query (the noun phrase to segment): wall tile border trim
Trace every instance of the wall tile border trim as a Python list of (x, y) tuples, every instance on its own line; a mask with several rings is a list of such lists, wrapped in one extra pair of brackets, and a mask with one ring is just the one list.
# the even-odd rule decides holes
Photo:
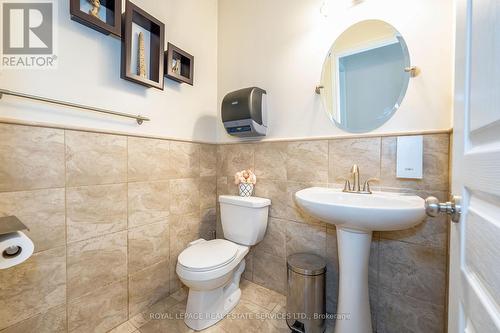
[(123, 131), (101, 130), (85, 127), (60, 125), (43, 122), (35, 122), (25, 121), (9, 118), (0, 118), (0, 123), (6, 124), (39, 127), (55, 129), (70, 130), (94, 133), (103, 134), (108, 134), (142, 138), (156, 139), (183, 142), (207, 144), (220, 145), (243, 144), (270, 142), (314, 141), (319, 140), (349, 139), (356, 138), (386, 137), (395, 136), (427, 135), (436, 134), (449, 134), (453, 133), (453, 128), (429, 130), (376, 133), (372, 132), (363, 134), (355, 134), (347, 133), (339, 135), (309, 137), (260, 139), (244, 139), (231, 142), (206, 141), (196, 140), (189, 140), (165, 136), (145, 135)]
[(339, 135), (304, 137), (299, 137), (264, 139), (259, 140), (253, 139), (243, 139), (232, 142), (216, 142), (217, 145), (246, 144), (252, 144), (276, 142), (290, 142), (313, 141), (347, 139), (372, 138), (376, 138), (404, 136), (423, 135), (446, 134), (453, 134), (453, 128), (449, 128), (447, 129), (438, 129), (432, 130), (412, 131), (390, 132), (379, 133), (375, 132), (357, 134), (347, 133)]
[(41, 122), (37, 122), (23, 121), (15, 119), (7, 118), (0, 118), (0, 124), (4, 124), (25, 126), (45, 128), (54, 129), (74, 131), (93, 133), (100, 134), (107, 134), (121, 136), (151, 139), (165, 140), (172, 141), (192, 143), (209, 144), (217, 145), (217, 142), (213, 141), (209, 141), (191, 140), (169, 137), (165, 136), (147, 135), (130, 132), (123, 131), (103, 130), (90, 128), (86, 127), (72, 126), (61, 125), (49, 123)]

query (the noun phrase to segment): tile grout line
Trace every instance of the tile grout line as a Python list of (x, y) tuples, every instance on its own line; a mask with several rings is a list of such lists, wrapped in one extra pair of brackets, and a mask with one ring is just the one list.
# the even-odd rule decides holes
[(441, 308), (444, 308), (446, 305), (446, 303), (442, 304), (438, 304), (434, 303), (431, 301), (421, 299), (407, 294), (394, 292), (388, 289), (381, 287), (379, 292), (383, 292), (390, 295), (395, 296), (401, 297), (401, 296), (412, 299), (413, 300), (430, 305)]
[(10, 325), (0, 329), (0, 332), (3, 332), (14, 327), (30, 320), (34, 318), (43, 314), (46, 314), (51, 311), (58, 307), (63, 306), (66, 308), (66, 305), (64, 304), (59, 304), (48, 308), (42, 311), (37, 312), (31, 316), (27, 318), (21, 320)]
[(77, 303), (77, 301), (83, 298), (87, 297), (91, 294), (97, 291), (105, 290), (106, 289), (113, 285), (115, 285), (126, 281), (127, 278), (126, 277), (113, 281), (109, 282), (106, 284), (97, 288), (87, 292), (72, 299), (71, 302), (76, 303)]
[(382, 149), (383, 149), (382, 142), (382, 137), (380, 137), (379, 140), (379, 186), (382, 182), (382, 156), (383, 158)]
[[(328, 149), (327, 156), (328, 161), (327, 168), (327, 184), (331, 183), (330, 182), (330, 168), (333, 173), (333, 159), (331, 155), (331, 144), (332, 144), (331, 140), (326, 141), (328, 142), (327, 149)], [(325, 245), (324, 249), (325, 257), (327, 257), (323, 259), (327, 260), (328, 254), (328, 226), (325, 222), (325, 231), (324, 229), (325, 237)], [(326, 305), (326, 290), (327, 284), (325, 280), (325, 287), (324, 285), (325, 291), (325, 307)]]
[(64, 215), (65, 237), (65, 272), (66, 288), (65, 292), (66, 314), (66, 331), (69, 332), (69, 310), (68, 287), (68, 242), (67, 209), (67, 143), (66, 138), (67, 140), (67, 135), (66, 130), (63, 131), (64, 139), (64, 197), (64, 211), (65, 217)]
[(130, 296), (129, 261), (129, 138), (127, 135), (126, 142), (126, 157), (125, 161), (126, 165), (126, 182), (127, 180), (126, 187), (126, 198), (127, 224), (126, 231), (127, 229), (126, 245), (127, 249), (126, 254), (126, 269), (127, 275), (126, 273), (127, 295), (127, 321), (131, 320), (130, 319)]
[(376, 308), (375, 325), (375, 331), (377, 331), (379, 316), (380, 315), (378, 311), (380, 299), (380, 241), (381, 237), (379, 232), (377, 240), (377, 265), (376, 263), (377, 271), (376, 276), (377, 282), (376, 299), (375, 310)]
[[(379, 232), (377, 235), (377, 245), (376, 243), (377, 248), (376, 261), (377, 259), (376, 268), (376, 289), (375, 312), (376, 310), (375, 319), (375, 324), (374, 331), (377, 332), (378, 323), (379, 319), (379, 315), (380, 315), (378, 311), (380, 299), (380, 242), (381, 236)], [(382, 180), (382, 168), (383, 162), (382, 164), (383, 154), (383, 137), (378, 138), (379, 142), (379, 162), (378, 166), (379, 172), (379, 186), (381, 186)], [(373, 319), (373, 312), (372, 317)]]
[[(172, 227), (171, 219), (172, 213), (171, 215), (172, 197), (172, 181), (171, 178), (168, 182), (168, 197), (169, 195), (168, 216), (169, 219), (168, 226), (169, 243), (168, 248), (168, 275), (167, 279), (168, 285), (168, 291), (169, 297), (172, 293), (171, 289), (172, 279), (171, 277), (172, 273), (171, 271), (172, 267), (172, 255), (171, 257), (172, 251), (171, 237)], [(171, 161), (172, 143), (173, 142), (169, 141), (168, 146), (168, 171), (174, 173), (171, 169)]]
[[(106, 237), (114, 235), (121, 233), (127, 232), (129, 230), (127, 229), (123, 229), (121, 230), (115, 231), (108, 233), (102, 234), (88, 238), (83, 239), (74, 241), (67, 243), (67, 245), (71, 245), (83, 242), (93, 241), (97, 240), (101, 240)], [(151, 225), (156, 223), (149, 223), (147, 224), (145, 224), (137, 227), (139, 227)], [(43, 250), (45, 251), (40, 251), (43, 252), (48, 250)]]

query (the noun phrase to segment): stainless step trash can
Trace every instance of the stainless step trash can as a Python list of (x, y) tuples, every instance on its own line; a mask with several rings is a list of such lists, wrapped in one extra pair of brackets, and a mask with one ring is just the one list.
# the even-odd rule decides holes
[(326, 327), (325, 322), (325, 317), (326, 307), (325, 302), (326, 294), (325, 296), (326, 263), (324, 259), (316, 255), (303, 253), (295, 254), (289, 256), (287, 262), (287, 323), (292, 332), (303, 333), (323, 333)]

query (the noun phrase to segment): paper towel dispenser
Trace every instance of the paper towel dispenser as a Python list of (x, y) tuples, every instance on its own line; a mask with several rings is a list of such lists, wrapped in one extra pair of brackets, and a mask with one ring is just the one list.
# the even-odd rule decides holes
[(221, 117), (225, 128), (228, 134), (240, 137), (246, 137), (265, 136), (267, 133), (267, 107), (266, 98), (267, 94), (265, 90), (257, 87), (251, 87), (229, 93), (223, 98), (221, 109)]

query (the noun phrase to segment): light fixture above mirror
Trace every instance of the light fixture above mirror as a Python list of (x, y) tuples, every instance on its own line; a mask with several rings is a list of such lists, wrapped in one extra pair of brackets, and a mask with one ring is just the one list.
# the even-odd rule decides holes
[(338, 6), (339, 4), (342, 8), (342, 6), (346, 8), (353, 7), (360, 4), (364, 2), (366, 0), (324, 0), (320, 8), (320, 13), (326, 18), (330, 16), (332, 12), (332, 2), (336, 4)]

